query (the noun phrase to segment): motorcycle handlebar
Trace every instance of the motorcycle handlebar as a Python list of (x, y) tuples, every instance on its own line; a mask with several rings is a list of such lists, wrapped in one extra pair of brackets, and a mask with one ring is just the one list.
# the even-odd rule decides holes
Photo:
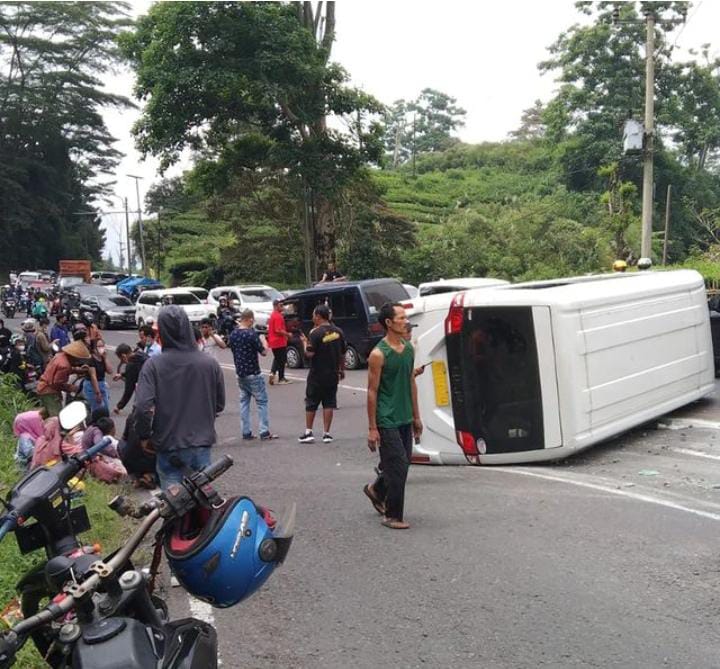
[(210, 481), (211, 481), (217, 478), (225, 472), (233, 465), (233, 461), (231, 457), (226, 454), (219, 459), (202, 470), (201, 473)]
[[(51, 603), (36, 614), (24, 620), (0, 635), (0, 667), (5, 666), (3, 654), (14, 654), (19, 639), (36, 629), (53, 621), (74, 608), (77, 598), (96, 590), (100, 584), (102, 578), (96, 573), (79, 584), (80, 591), (68, 596), (56, 603)], [(124, 566), (152, 527), (162, 517), (160, 508), (155, 508), (149, 512), (135, 532), (122, 548), (118, 550), (106, 562), (113, 572)], [(199, 472), (211, 482), (230, 468), (233, 464), (232, 458), (226, 455)], [(104, 439), (86, 452), (83, 457), (87, 460), (105, 447)], [(12, 528), (13, 519), (8, 515), (0, 526), (0, 537)], [(96, 453), (90, 454), (94, 448)]]
[(91, 459), (96, 455), (106, 448), (111, 442), (111, 438), (106, 436), (100, 441), (89, 448), (82, 454), (78, 458), (78, 460), (81, 464), (86, 462)]
[(0, 543), (6, 534), (14, 529), (16, 525), (16, 519), (12, 516), (6, 516), (0, 524)]

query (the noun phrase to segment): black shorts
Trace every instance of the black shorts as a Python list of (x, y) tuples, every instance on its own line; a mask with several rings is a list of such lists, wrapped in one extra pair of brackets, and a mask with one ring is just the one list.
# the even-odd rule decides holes
[(316, 411), (321, 403), (324, 409), (333, 409), (337, 408), (337, 390), (338, 384), (337, 379), (329, 380), (316, 379), (308, 378), (306, 389), (305, 405), (306, 411)]

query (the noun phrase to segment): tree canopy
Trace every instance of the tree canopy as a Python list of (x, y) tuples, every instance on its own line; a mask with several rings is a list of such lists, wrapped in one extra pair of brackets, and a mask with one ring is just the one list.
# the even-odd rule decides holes
[(114, 40), (117, 31), (128, 24), (126, 3), (16, 2), (0, 4), (0, 61), (4, 71), (0, 89), (0, 195), (4, 207), (0, 221), (0, 256), (3, 267), (52, 266), (63, 256), (100, 259), (103, 240), (96, 211), (91, 206), (94, 198), (105, 191), (100, 178), (112, 170), (120, 157), (101, 115), (101, 108), (108, 105), (127, 106), (129, 100), (103, 89), (99, 76), (110, 70), (120, 57)]
[[(298, 182), (298, 198), (313, 197), (312, 231), (317, 264), (335, 257), (337, 228), (333, 212), (343, 192), (367, 163), (377, 162), (381, 157), (380, 126), (371, 118), (382, 106), (370, 95), (349, 86), (347, 73), (329, 58), (335, 35), (334, 3), (313, 3), (233, 2), (156, 3), (139, 21), (136, 30), (122, 36), (123, 49), (137, 72), (136, 94), (144, 104), (143, 114), (134, 131), (141, 151), (159, 156), (165, 167), (175, 162), (186, 147), (215, 162), (214, 175), (219, 185), (226, 188), (240, 171), (259, 167), (282, 171)], [(329, 116), (344, 119), (347, 132), (328, 122)]]

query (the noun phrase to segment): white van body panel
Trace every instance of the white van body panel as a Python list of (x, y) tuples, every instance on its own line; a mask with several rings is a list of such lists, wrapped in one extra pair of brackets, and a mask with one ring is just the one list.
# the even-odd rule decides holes
[[(537, 282), (465, 292), (464, 307), (503, 306), (531, 306), (537, 347), (543, 410), (544, 444), (536, 450), (479, 455), (479, 464), (500, 464), (558, 459), (612, 437), (707, 395), (714, 390), (714, 363), (704, 282), (700, 275), (691, 269), (562, 279), (552, 282)], [(423, 460), (439, 464), (467, 464), (467, 460), (456, 439), (452, 407), (436, 407), (432, 375), (424, 374), (417, 378), (421, 415), (429, 424), (416, 453)], [(446, 361), (444, 318), (417, 335), (417, 363), (421, 365), (429, 359)], [(432, 418), (439, 413), (444, 417), (440, 422)]]

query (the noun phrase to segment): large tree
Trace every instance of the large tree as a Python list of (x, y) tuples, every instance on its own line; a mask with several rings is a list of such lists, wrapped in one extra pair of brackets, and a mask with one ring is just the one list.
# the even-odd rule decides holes
[(125, 98), (103, 90), (99, 77), (118, 61), (119, 55), (114, 41), (117, 30), (129, 24), (124, 3), (86, 2), (14, 2), (0, 4), (0, 67), (4, 69), (0, 89), (0, 197), (3, 204), (0, 222), (0, 269), (18, 266), (54, 266), (59, 258), (68, 255), (99, 259), (103, 243), (98, 216), (91, 207), (93, 199), (104, 191), (98, 177), (112, 170), (120, 155), (112, 146), (113, 141), (99, 112), (102, 106), (130, 104)]
[(401, 99), (395, 102), (384, 111), (384, 144), (389, 163), (394, 167), (406, 161), (415, 154), (443, 151), (458, 143), (454, 133), (465, 124), (466, 111), (458, 106), (455, 98), (443, 92), (430, 88), (425, 88), (414, 100), (407, 102)]
[[(145, 103), (143, 114), (135, 129), (140, 150), (160, 157), (164, 167), (176, 161), (183, 149), (190, 148), (219, 164), (226, 172), (226, 186), (238, 170), (261, 168), (283, 171), (298, 182), (297, 195), (308, 203), (316, 264), (324, 264), (335, 258), (337, 230), (335, 208), (341, 193), (367, 162), (380, 159), (380, 128), (370, 118), (382, 108), (372, 97), (347, 85), (348, 77), (344, 70), (329, 59), (335, 35), (335, 2), (303, 3), (248, 2), (157, 3), (139, 20), (136, 31), (123, 36), (122, 44), (137, 73), (136, 95)], [(330, 118), (344, 119), (345, 123), (329, 123)]]

